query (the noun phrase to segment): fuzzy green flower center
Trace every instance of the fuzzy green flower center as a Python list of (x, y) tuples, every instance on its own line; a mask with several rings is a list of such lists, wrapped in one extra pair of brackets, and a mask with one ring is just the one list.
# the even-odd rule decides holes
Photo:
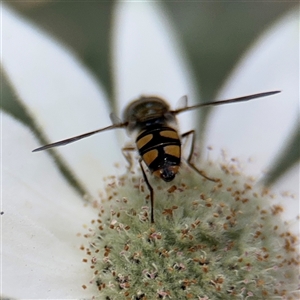
[(220, 178), (219, 182), (208, 181), (192, 170), (183, 166), (178, 177), (170, 184), (153, 178), (149, 179), (154, 189), (155, 207), (155, 224), (150, 224), (149, 192), (140, 174), (129, 173), (125, 176), (109, 178), (106, 190), (107, 196), (99, 205), (98, 220), (93, 220), (94, 226), (92, 232), (87, 235), (89, 247), (85, 249), (88, 263), (93, 271), (91, 283), (98, 286), (99, 294), (94, 298), (105, 299), (223, 299), (298, 299), (297, 287), (298, 283), (299, 253), (297, 253), (297, 239), (289, 230), (288, 226), (279, 218), (283, 207), (272, 204), (272, 195), (265, 189), (255, 186), (253, 181), (240, 173), (235, 162), (217, 165), (209, 165), (205, 167), (206, 173), (215, 178)]

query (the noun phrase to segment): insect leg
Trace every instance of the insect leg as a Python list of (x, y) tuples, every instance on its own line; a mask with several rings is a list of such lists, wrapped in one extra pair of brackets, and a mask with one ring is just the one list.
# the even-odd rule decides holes
[(220, 179), (212, 178), (211, 178), (205, 175), (203, 171), (199, 170), (192, 161), (194, 152), (196, 136), (195, 134), (195, 130), (191, 130), (181, 135), (181, 138), (184, 138), (190, 135), (192, 135), (192, 142), (190, 152), (188, 157), (187, 160), (188, 165), (199, 174), (208, 180), (216, 182), (220, 181), (218, 180)]
[(130, 154), (128, 153), (131, 152), (136, 151), (136, 148), (132, 146), (127, 146), (129, 147), (123, 147), (122, 149), (122, 153), (125, 158), (129, 164), (130, 171), (132, 169), (133, 165), (133, 156)]
[(150, 196), (151, 212), (151, 223), (154, 223), (154, 192), (152, 187), (149, 182), (145, 172), (142, 164), (142, 160), (140, 158), (139, 162), (143, 175), (145, 181), (150, 192)]

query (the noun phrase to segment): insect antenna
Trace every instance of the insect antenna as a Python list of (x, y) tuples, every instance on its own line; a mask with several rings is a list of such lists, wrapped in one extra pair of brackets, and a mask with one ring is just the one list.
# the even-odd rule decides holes
[(175, 110), (171, 110), (170, 112), (175, 115), (186, 111), (191, 110), (202, 107), (210, 106), (214, 106), (232, 103), (234, 103), (252, 100), (259, 98), (264, 97), (270, 96), (282, 92), (280, 91), (269, 91), (271, 92), (267, 92), (249, 95), (241, 97), (224, 100), (213, 102), (207, 102), (191, 106), (187, 107), (180, 108)]
[(113, 129), (126, 127), (128, 125), (126, 121), (125, 123), (114, 124), (103, 128), (86, 133), (70, 138), (66, 139), (60, 141), (45, 145), (41, 147), (35, 149), (31, 152), (36, 152), (46, 150), (55, 147), (67, 145), (67, 144), (72, 143), (81, 139), (88, 137), (97, 133)]

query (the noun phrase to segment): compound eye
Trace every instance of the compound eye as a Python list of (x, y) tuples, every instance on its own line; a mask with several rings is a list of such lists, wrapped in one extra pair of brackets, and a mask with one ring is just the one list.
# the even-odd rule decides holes
[(176, 174), (173, 170), (168, 168), (165, 168), (160, 171), (160, 176), (165, 182), (169, 182), (173, 180), (174, 179)]

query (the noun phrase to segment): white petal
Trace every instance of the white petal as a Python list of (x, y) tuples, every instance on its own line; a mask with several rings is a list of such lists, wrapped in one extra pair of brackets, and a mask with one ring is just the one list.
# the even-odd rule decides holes
[[(16, 90), (17, 94), (37, 123), (44, 131), (51, 142), (67, 138), (110, 125), (108, 109), (105, 95), (93, 77), (75, 57), (72, 53), (41, 31), (3, 6), (2, 12), (2, 61), (4, 69)], [(86, 187), (93, 195), (97, 195), (97, 189), (101, 188), (102, 177), (114, 171), (112, 166), (120, 156), (118, 145), (113, 132), (109, 132), (60, 148), (56, 150), (63, 156), (72, 170)], [(46, 154), (40, 153), (35, 156), (42, 156)], [(33, 148), (40, 146), (37, 142)]]
[[(116, 6), (115, 15), (116, 22), (114, 29), (113, 40), (114, 46), (113, 61), (115, 77), (117, 100), (122, 110), (131, 101), (143, 95), (155, 95), (163, 97), (170, 104), (172, 108), (176, 108), (179, 99), (184, 95), (188, 95), (189, 99), (189, 103), (194, 103), (196, 97), (195, 92), (192, 88), (193, 84), (183, 52), (176, 40), (176, 36), (171, 27), (171, 23), (166, 13), (158, 3), (146, 1), (130, 3), (126, 2), (118, 2)], [(181, 117), (181, 130), (185, 131), (192, 128), (194, 121), (193, 113)]]
[(2, 294), (12, 297), (31, 299), (39, 299), (52, 298), (61, 299), (83, 297), (90, 297), (92, 292), (83, 291), (82, 285), (90, 280), (91, 276), (90, 270), (82, 261), (84, 253), (79, 248), (83, 241), (83, 237), (78, 237), (77, 233), (85, 233), (83, 226), (93, 218), (96, 212), (89, 208), (85, 207), (82, 200), (67, 183), (56, 168), (54, 162), (48, 155), (36, 156), (30, 150), (37, 142), (30, 132), (20, 124), (4, 113), (2, 113), (2, 173), (3, 177), (2, 188), (2, 208), (5, 213), (1, 216), (2, 222), (2, 263)]
[(299, 18), (298, 14), (289, 14), (263, 35), (253, 48), (249, 52), (232, 75), (220, 94), (219, 99), (236, 97), (265, 91), (282, 90), (281, 94), (244, 103), (227, 105), (216, 108), (211, 117), (211, 121), (208, 125), (208, 129), (206, 145), (211, 145), (216, 149), (225, 148), (230, 156), (236, 156), (245, 160), (250, 157), (255, 160), (249, 171), (257, 174), (269, 165), (280, 150), (285, 144), (285, 140), (294, 128), (299, 111)]

